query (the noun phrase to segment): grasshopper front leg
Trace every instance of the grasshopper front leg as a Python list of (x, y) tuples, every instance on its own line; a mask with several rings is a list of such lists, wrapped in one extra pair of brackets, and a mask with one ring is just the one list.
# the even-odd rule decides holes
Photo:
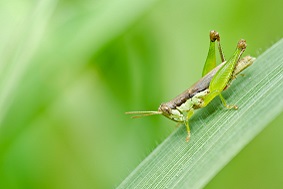
[(237, 106), (231, 105), (227, 105), (224, 98), (222, 97), (221, 93), (226, 87), (233, 78), (233, 73), (238, 62), (243, 52), (245, 51), (246, 47), (246, 41), (241, 39), (238, 43), (236, 50), (233, 55), (219, 70), (214, 76), (211, 81), (209, 87), (209, 93), (208, 95), (204, 97), (204, 106), (206, 106), (212, 100), (217, 96), (219, 95), (225, 107), (229, 108), (233, 108), (237, 109)]
[(191, 134), (190, 133), (189, 119), (191, 118), (194, 113), (194, 109), (191, 109), (191, 110), (187, 112), (186, 119), (184, 122), (186, 127), (187, 133), (186, 142), (189, 142)]
[(208, 90), (203, 90), (205, 91), (200, 92), (194, 96), (190, 99), (188, 100), (189, 102), (184, 104), (184, 106), (179, 108), (186, 108), (182, 111), (183, 113), (184, 118), (185, 116), (184, 122), (187, 130), (187, 134), (186, 141), (187, 143), (190, 139), (190, 134), (189, 119), (193, 116), (194, 112), (194, 110), (199, 108), (203, 107), (204, 104), (203, 97), (207, 96), (208, 92)]

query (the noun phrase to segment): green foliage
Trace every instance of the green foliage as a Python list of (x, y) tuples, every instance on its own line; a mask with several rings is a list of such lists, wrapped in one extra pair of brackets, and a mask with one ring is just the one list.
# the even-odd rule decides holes
[(244, 78), (238, 78), (228, 90), (223, 93), (227, 100), (240, 106), (240, 109), (236, 111), (224, 109), (223, 107), (219, 107), (219, 103), (215, 102), (211, 104), (205, 109), (199, 110), (191, 123), (192, 127), (192, 133), (191, 142), (187, 143), (185, 141), (186, 133), (183, 127), (179, 128), (152, 152), (133, 172), (118, 188), (201, 188), (211, 180), (215, 174), (229, 162), (232, 158), (276, 117), (283, 111), (283, 100), (277, 100), (282, 98), (283, 88), (283, 53), (283, 39), (259, 57), (255, 63), (245, 73)]

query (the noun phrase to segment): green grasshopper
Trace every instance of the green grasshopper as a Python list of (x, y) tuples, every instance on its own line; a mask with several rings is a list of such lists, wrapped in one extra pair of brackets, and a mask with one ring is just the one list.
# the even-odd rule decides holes
[[(221, 92), (225, 90), (230, 86), (232, 81), (236, 78), (236, 76), (249, 66), (255, 61), (255, 57), (247, 56), (240, 60), (241, 55), (245, 51), (246, 47), (246, 41), (242, 39), (238, 41), (237, 47), (234, 53), (231, 58), (227, 62), (225, 59), (220, 42), (220, 37), (217, 31), (210, 31), (210, 44), (208, 54), (203, 70), (202, 75), (203, 77), (191, 87), (170, 101), (165, 103), (163, 103), (159, 106), (158, 111), (138, 111), (126, 112), (126, 114), (138, 114), (132, 117), (137, 118), (146, 116), (155, 115), (161, 114), (170, 119), (177, 122), (185, 124), (188, 134), (186, 138), (187, 143), (190, 139), (190, 133), (189, 120), (193, 114), (196, 109), (202, 108), (206, 106), (217, 96), (219, 96), (224, 106), (229, 109), (238, 109), (238, 107), (234, 105), (228, 105), (222, 95)], [(217, 66), (216, 67), (215, 45), (215, 41), (219, 42), (218, 43), (218, 48), (222, 62), (222, 63)]]

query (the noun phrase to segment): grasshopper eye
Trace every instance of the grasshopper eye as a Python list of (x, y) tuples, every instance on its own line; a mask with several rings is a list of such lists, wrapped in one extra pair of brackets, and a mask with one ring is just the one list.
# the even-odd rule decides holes
[(168, 115), (172, 114), (172, 111), (170, 107), (169, 107), (164, 103), (162, 103), (158, 109), (158, 111), (161, 111), (164, 115)]

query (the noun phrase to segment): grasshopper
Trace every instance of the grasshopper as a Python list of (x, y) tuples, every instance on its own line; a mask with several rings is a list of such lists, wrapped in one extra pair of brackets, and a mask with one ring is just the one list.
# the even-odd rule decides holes
[[(188, 142), (190, 139), (190, 131), (189, 120), (193, 115), (195, 110), (207, 106), (215, 97), (219, 96), (224, 106), (229, 109), (238, 109), (237, 105), (228, 105), (222, 95), (221, 92), (227, 89), (231, 85), (232, 81), (236, 78), (238, 74), (248, 67), (255, 61), (255, 57), (247, 56), (241, 59), (240, 60), (241, 56), (246, 48), (246, 41), (242, 39), (238, 42), (236, 49), (234, 53), (230, 59), (226, 61), (224, 56), (220, 42), (220, 37), (218, 32), (211, 30), (210, 33), (210, 42), (209, 49), (206, 61), (203, 70), (202, 74), (202, 78), (198, 81), (191, 87), (170, 101), (165, 103), (161, 103), (157, 111), (138, 111), (126, 112), (126, 114), (137, 114), (131, 118), (136, 118), (153, 115), (158, 115), (160, 114), (176, 122), (182, 123), (186, 126), (187, 134), (186, 141)], [(215, 45), (216, 40), (218, 44), (218, 48), (222, 63), (216, 66)]]

